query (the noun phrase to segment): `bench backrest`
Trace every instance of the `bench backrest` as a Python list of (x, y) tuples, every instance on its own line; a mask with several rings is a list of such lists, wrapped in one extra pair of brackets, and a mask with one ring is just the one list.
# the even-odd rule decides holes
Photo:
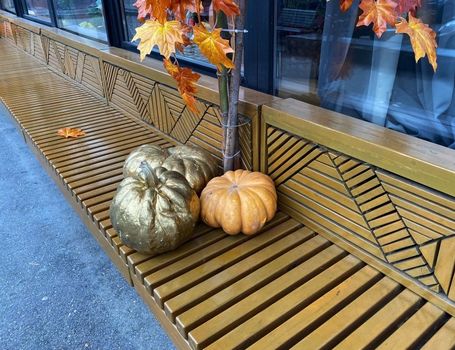
[(455, 151), (366, 122), (290, 99), (262, 108), (262, 133), (261, 156), (262, 171), (268, 173), (275, 181), (279, 195), (279, 203), (282, 210), (405, 285), (419, 291), (453, 311), (455, 298)]

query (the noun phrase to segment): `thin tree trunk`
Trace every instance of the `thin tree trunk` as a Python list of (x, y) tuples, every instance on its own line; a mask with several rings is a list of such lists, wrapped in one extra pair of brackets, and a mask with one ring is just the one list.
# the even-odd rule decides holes
[[(229, 106), (229, 73), (227, 69), (223, 66), (222, 70), (217, 72), (218, 78), (218, 82), (220, 101), (220, 108), (223, 124), (227, 125)], [(228, 29), (228, 21), (226, 15), (220, 10), (217, 15), (217, 28)], [(229, 32), (222, 32), (221, 35), (225, 40), (230, 40), (231, 36)], [(222, 132), (224, 133), (224, 127)], [(223, 133), (223, 138), (225, 136)]]
[(238, 105), (241, 75), (241, 70), (243, 54), (244, 40), (244, 23), (247, 0), (238, 0), (237, 2), (240, 8), (240, 15), (236, 17), (235, 27), (238, 31), (235, 36), (235, 55), (234, 57), (235, 67), (231, 74), (232, 74), (229, 92), (229, 110), (227, 118), (227, 122), (223, 123), (227, 126), (224, 135), (224, 171), (233, 170), (240, 166), (240, 151), (238, 139), (239, 138), (238, 115)]

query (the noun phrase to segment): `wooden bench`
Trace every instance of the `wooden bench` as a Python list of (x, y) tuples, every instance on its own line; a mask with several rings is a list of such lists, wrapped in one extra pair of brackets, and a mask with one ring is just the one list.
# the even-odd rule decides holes
[[(186, 114), (183, 120), (180, 102), (170, 79), (153, 61), (141, 66), (133, 54), (75, 38), (55, 30), (36, 27), (28, 22), (0, 15), (0, 55), (0, 97), (11, 112), (27, 143), (123, 275), (150, 307), (179, 349), (225, 349), (250, 347), (257, 349), (373, 348), (396, 349), (414, 348), (447, 349), (455, 347), (455, 309), (451, 287), (453, 272), (454, 196), (452, 163), (445, 168), (431, 164), (445, 161), (434, 154), (409, 157), (395, 150), (408, 137), (387, 131), (382, 135), (375, 126), (321, 113), (328, 112), (290, 100), (283, 101), (244, 90), (241, 111), (253, 121), (243, 132), (243, 166), (268, 172), (277, 184), (281, 210), (260, 236), (232, 236), (199, 224), (192, 240), (173, 252), (154, 257), (139, 254), (121, 243), (109, 220), (108, 209), (121, 175), (123, 161), (131, 150), (144, 143), (154, 143), (165, 147), (188, 142), (203, 146), (219, 156), (220, 130), (216, 107), (216, 84), (206, 77), (198, 97), (205, 107), (202, 117)], [(65, 126), (82, 127), (88, 134), (77, 140), (66, 140), (55, 135), (58, 129)], [(387, 171), (391, 163), (399, 170), (394, 175)], [(394, 137), (391, 146), (385, 146), (387, 135)], [(412, 170), (415, 165), (421, 166), (424, 174)], [(176, 129), (179, 120), (190, 125)], [(434, 190), (419, 185), (432, 183)], [(253, 95), (257, 102), (248, 102)]]

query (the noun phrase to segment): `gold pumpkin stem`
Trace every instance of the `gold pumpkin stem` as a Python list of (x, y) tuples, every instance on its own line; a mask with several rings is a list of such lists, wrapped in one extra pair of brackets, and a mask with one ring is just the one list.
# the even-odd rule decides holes
[(148, 187), (155, 187), (159, 185), (159, 181), (152, 168), (149, 166), (147, 162), (143, 161), (140, 165), (140, 176), (144, 178), (145, 182), (150, 186)]

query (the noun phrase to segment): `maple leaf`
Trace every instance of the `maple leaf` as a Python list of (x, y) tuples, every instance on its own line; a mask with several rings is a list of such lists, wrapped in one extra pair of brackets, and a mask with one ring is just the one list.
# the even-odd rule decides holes
[(388, 24), (394, 26), (396, 22), (396, 17), (395, 9), (397, 4), (390, 0), (362, 0), (358, 7), (364, 12), (360, 15), (357, 27), (364, 25), (364, 26), (368, 26), (373, 22), (373, 30), (379, 39), (386, 30)]
[(194, 37), (193, 41), (198, 45), (202, 54), (213, 64), (217, 66), (220, 71), (223, 66), (227, 68), (233, 68), (235, 67), (231, 59), (229, 59), (226, 55), (235, 51), (230, 47), (228, 40), (221, 38), (221, 29), (215, 29), (209, 32), (204, 25), (198, 25), (193, 27)]
[[(188, 11), (193, 12), (197, 12), (197, 6), (195, 2), (195, 0), (172, 0), (170, 8), (173, 13), (181, 20), (184, 20), (186, 17), (186, 12)], [(200, 4), (200, 0), (196, 0), (197, 3)]]
[(240, 10), (237, 4), (232, 0), (214, 0), (212, 1), (213, 5), (213, 9), (216, 11), (220, 11), (224, 12), (226, 16), (231, 16), (238, 15), (240, 14)]
[(144, 24), (136, 29), (136, 34), (131, 41), (140, 40), (139, 46), (141, 61), (150, 53), (155, 45), (158, 46), (160, 52), (164, 57), (168, 59), (172, 53), (176, 53), (176, 44), (180, 43), (183, 44), (184, 40), (182, 37), (182, 27), (180, 21), (165, 21), (162, 23), (158, 20), (146, 20)]
[(197, 102), (194, 96), (197, 90), (195, 85), (201, 76), (188, 68), (182, 68), (174, 64), (170, 60), (166, 59), (163, 62), (164, 66), (170, 75), (176, 80), (179, 92), (181, 96), (185, 102), (188, 108), (195, 113), (199, 112), (197, 108)]
[(66, 138), (71, 138), (69, 137), (76, 138), (81, 136), (85, 136), (85, 132), (78, 128), (71, 128), (68, 127), (58, 130), (58, 135), (59, 135)]
[(171, 62), (171, 61), (167, 59), (163, 59), (163, 64), (168, 73), (175, 79), (179, 73), (179, 67)]
[(184, 51), (185, 47), (186, 47), (192, 44), (192, 43), (189, 37), (192, 29), (187, 25), (183, 24), (181, 29), (182, 35), (183, 43), (176, 42), (176, 50), (184, 54)]
[(156, 19), (162, 23), (167, 20), (167, 10), (171, 5), (171, 0), (138, 0), (132, 5), (138, 8), (138, 20), (142, 21), (149, 16)]
[(145, 0), (138, 0), (132, 5), (136, 7), (137, 7), (138, 11), (138, 17), (137, 15), (138, 20), (143, 21), (151, 12), (150, 4)]
[(353, 0), (340, 0), (340, 10), (344, 12), (345, 12), (352, 6)]
[(400, 22), (396, 24), (396, 33), (405, 33), (409, 35), (414, 53), (416, 62), (426, 55), (435, 72), (437, 68), (437, 63), (436, 50), (437, 46), (436, 39), (436, 33), (427, 25), (423, 23), (420, 19), (416, 18), (409, 12), (409, 23), (404, 18), (400, 18)]
[(414, 11), (419, 7), (421, 7), (421, 0), (394, 0), (397, 2), (396, 13), (397, 15), (401, 15), (410, 11)]

